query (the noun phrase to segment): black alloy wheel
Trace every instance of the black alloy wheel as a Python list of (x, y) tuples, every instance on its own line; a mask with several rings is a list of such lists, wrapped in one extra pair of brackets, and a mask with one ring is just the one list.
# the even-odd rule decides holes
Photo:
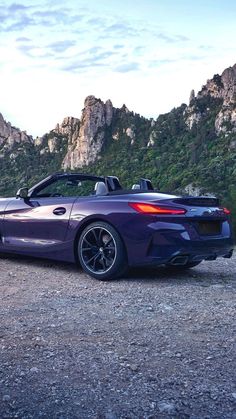
[(84, 271), (94, 278), (102, 280), (109, 280), (114, 279), (124, 274), (127, 268), (127, 257), (123, 242), (115, 229), (107, 223), (103, 222), (97, 222), (89, 225), (83, 230), (78, 243), (78, 255), (80, 263)]

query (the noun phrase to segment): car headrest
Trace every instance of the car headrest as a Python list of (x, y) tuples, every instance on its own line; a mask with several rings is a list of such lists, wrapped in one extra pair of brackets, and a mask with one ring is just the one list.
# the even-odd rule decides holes
[(140, 189), (148, 191), (147, 190), (153, 191), (151, 190), (154, 190), (154, 188), (151, 181), (149, 179), (141, 178), (140, 181)]
[(94, 190), (95, 190), (95, 195), (106, 195), (108, 194), (108, 190), (104, 182), (96, 182)]
[(120, 185), (119, 179), (115, 176), (107, 176), (106, 179), (106, 183), (109, 191), (114, 191), (121, 190), (122, 188), (121, 183)]

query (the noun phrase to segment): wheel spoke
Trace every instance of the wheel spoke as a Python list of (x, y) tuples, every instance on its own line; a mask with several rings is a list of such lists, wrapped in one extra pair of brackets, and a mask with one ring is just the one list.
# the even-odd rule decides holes
[(102, 250), (106, 251), (115, 250), (115, 247), (113, 246), (108, 246), (110, 247), (106, 247)]
[(86, 247), (82, 248), (82, 252), (87, 251), (91, 251), (92, 250), (92, 246), (90, 247), (84, 248)]
[(105, 271), (107, 267), (106, 266), (104, 260), (104, 259), (102, 256), (100, 260), (99, 261), (99, 262), (102, 266), (104, 270)]
[(98, 237), (95, 231), (95, 229), (93, 229), (92, 232), (94, 236), (96, 244), (99, 246), (99, 235)]
[(95, 254), (95, 257), (93, 261), (92, 268), (95, 269), (95, 267), (97, 259), (100, 255), (100, 254), (99, 252), (96, 256)]
[(104, 259), (106, 262), (107, 267), (111, 266), (111, 265), (113, 261), (113, 259), (111, 259), (107, 258), (104, 254)]
[(90, 242), (88, 240), (85, 236), (84, 238), (84, 242), (87, 242), (85, 243), (91, 247), (94, 245)]
[(99, 252), (94, 255), (87, 261), (85, 262), (88, 264), (94, 259), (95, 259), (101, 254)]
[(99, 231), (98, 240), (99, 246), (102, 245), (102, 237), (103, 231), (101, 228)]

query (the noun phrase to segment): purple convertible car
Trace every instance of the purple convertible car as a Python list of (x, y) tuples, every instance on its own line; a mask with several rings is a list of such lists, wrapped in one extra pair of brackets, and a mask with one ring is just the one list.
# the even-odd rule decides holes
[(15, 198), (0, 198), (0, 253), (14, 253), (74, 262), (79, 262), (85, 272), (97, 279), (106, 280), (113, 279), (123, 275), (129, 266), (155, 266), (163, 264), (181, 269), (194, 267), (204, 260), (214, 260), (220, 256), (227, 258), (231, 257), (233, 250), (233, 242), (229, 211), (225, 208), (220, 207), (218, 199), (206, 197), (177, 196), (159, 193), (153, 189), (151, 182), (147, 179), (142, 179), (129, 190), (122, 189), (117, 177), (111, 176), (104, 177), (73, 173), (57, 173), (48, 177), (30, 189), (20, 188)]

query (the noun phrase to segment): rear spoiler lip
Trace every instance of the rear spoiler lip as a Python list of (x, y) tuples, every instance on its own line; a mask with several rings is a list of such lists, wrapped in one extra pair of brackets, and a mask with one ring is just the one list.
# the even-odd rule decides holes
[(174, 203), (181, 204), (189, 206), (208, 207), (219, 207), (220, 205), (220, 201), (217, 197), (197, 196), (181, 196), (183, 197), (178, 197), (174, 199), (173, 200)]

